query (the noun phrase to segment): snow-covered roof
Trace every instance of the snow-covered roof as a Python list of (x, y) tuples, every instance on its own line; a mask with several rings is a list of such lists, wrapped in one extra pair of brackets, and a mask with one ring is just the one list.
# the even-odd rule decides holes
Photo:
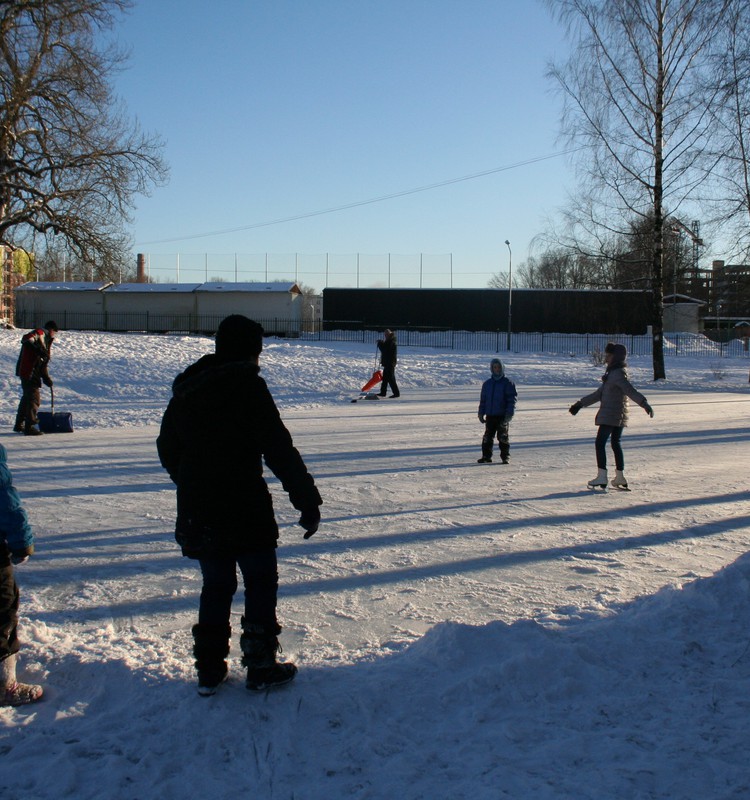
[(121, 293), (190, 293), (198, 291), (205, 292), (221, 292), (266, 293), (271, 292), (301, 294), (301, 291), (296, 283), (287, 281), (271, 282), (217, 282), (195, 283), (127, 283), (115, 284), (111, 282), (74, 282), (28, 282), (18, 287), (15, 291), (102, 291)]
[(666, 305), (670, 304), (674, 302), (681, 303), (707, 305), (705, 301), (687, 295), (676, 293), (678, 294), (671, 294), (663, 296), (663, 303)]
[(48, 282), (36, 281), (23, 284), (15, 289), (16, 292), (21, 291), (100, 291), (113, 285), (112, 282), (105, 281), (93, 282)]
[(199, 285), (196, 291), (201, 292), (255, 292), (259, 293), (274, 292), (302, 294), (296, 283), (292, 282), (278, 282), (207, 282)]
[(201, 284), (191, 283), (123, 283), (121, 284), (113, 284), (107, 290), (108, 292), (125, 293), (133, 294), (136, 293), (190, 293), (195, 291)]

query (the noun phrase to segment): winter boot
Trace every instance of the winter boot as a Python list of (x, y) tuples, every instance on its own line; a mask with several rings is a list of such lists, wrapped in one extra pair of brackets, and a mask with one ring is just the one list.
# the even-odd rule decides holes
[(38, 436), (44, 434), (40, 429), (38, 424), (33, 425), (28, 425), (25, 427), (24, 434), (28, 436)]
[(615, 477), (611, 481), (611, 485), (616, 488), (622, 490), (629, 490), (628, 484), (625, 478), (622, 470), (616, 470)]
[(242, 623), (243, 631), (240, 642), (243, 654), (242, 663), (247, 669), (246, 687), (253, 691), (262, 691), (283, 685), (293, 680), (297, 672), (297, 667), (292, 663), (278, 663), (275, 655), (282, 650), (277, 637), (281, 630), (280, 626), (276, 624), (270, 628), (255, 624), (247, 623), (243, 616)]
[(599, 468), (597, 475), (595, 478), (588, 482), (588, 487), (592, 489), (598, 488), (602, 488), (606, 489), (607, 485), (607, 470), (603, 468)]
[(198, 675), (198, 694), (202, 696), (210, 696), (216, 693), (218, 687), (227, 679), (228, 669), (225, 659), (229, 653), (230, 646), (231, 626), (227, 625), (217, 625), (197, 624), (192, 627), (194, 642), (193, 652), (195, 659), (195, 665)]
[(480, 464), (485, 463), (492, 463), (492, 458), (484, 455), (478, 459), (476, 462)]
[(15, 653), (0, 661), (0, 706), (18, 706), (38, 701), (43, 696), (43, 688), (38, 685), (19, 683), (16, 679), (16, 669), (17, 657)]

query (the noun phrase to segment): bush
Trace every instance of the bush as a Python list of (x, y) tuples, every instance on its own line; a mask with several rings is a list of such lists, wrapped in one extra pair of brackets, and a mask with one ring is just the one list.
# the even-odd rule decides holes
[(595, 366), (603, 366), (605, 363), (605, 352), (598, 346), (596, 346), (591, 350), (590, 355), (592, 362)]

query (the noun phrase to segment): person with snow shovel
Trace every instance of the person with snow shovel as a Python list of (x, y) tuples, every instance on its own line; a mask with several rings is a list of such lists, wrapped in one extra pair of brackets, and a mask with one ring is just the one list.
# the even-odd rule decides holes
[(39, 427), (38, 413), (41, 402), (41, 389), (42, 383), (51, 388), (54, 383), (47, 368), (51, 357), (51, 348), (59, 330), (55, 321), (47, 321), (43, 328), (34, 329), (23, 336), (21, 340), (22, 344), (16, 366), (16, 375), (20, 378), (22, 395), (17, 409), (14, 432), (34, 436), (42, 433)]
[(382, 367), (383, 375), (379, 397), (386, 397), (389, 385), (392, 391), (391, 398), (397, 398), (401, 395), (395, 379), (395, 372), (397, 361), (397, 343), (395, 333), (389, 329), (384, 330), (384, 338), (377, 341), (377, 348), (380, 352), (380, 360)]
[(240, 644), (247, 688), (258, 692), (291, 682), (297, 671), (295, 664), (277, 661), (281, 628), (276, 617), (278, 577), (276, 549), (279, 532), (268, 487), (263, 477), (263, 461), (280, 481), (292, 504), (301, 514), (299, 521), (306, 540), (319, 529), (321, 497), (279, 414), (265, 381), (260, 377), (258, 361), (262, 346), (263, 327), (242, 315), (230, 315), (221, 322), (216, 333), (215, 354), (205, 355), (176, 377), (172, 396), (164, 415), (156, 445), (161, 462), (177, 488), (176, 539), (184, 555), (199, 561), (203, 579), (197, 624), (192, 628), (199, 695), (212, 696), (227, 676), (231, 633), (230, 620), (232, 601), (238, 586), (237, 566), (241, 572), (245, 590)]

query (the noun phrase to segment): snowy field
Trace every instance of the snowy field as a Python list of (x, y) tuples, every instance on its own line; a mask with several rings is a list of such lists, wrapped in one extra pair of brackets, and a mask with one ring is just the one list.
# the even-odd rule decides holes
[(52, 363), (57, 410), (74, 412), (75, 433), (31, 438), (10, 433), (19, 391), (13, 372), (21, 330), (0, 332), (0, 436), (37, 536), (37, 554), (17, 572), (22, 595), (20, 675), (45, 686), (45, 699), (34, 707), (0, 709), (3, 800), (224, 798), (470, 800), (561, 798), (707, 800), (750, 797), (747, 741), (750, 712), (750, 503), (747, 478), (750, 393), (747, 359), (668, 359), (666, 381), (652, 384), (650, 359), (634, 359), (630, 377), (655, 408), (654, 420), (635, 407), (623, 441), (631, 492), (591, 493), (584, 485), (595, 473), (593, 407), (572, 418), (566, 408), (595, 387), (603, 370), (582, 357), (500, 354), (520, 393), (511, 433), (512, 464), (477, 465), (482, 429), (476, 417), (479, 390), (492, 354), (401, 348), (398, 375), (402, 398), (349, 403), (373, 369), (373, 345), (267, 342), (261, 370), (324, 498), (322, 529), (307, 542), (277, 481), (269, 478), (281, 527), (279, 608), (284, 652), (301, 670), (290, 687), (258, 696), (244, 690), (238, 651), (240, 602), (234, 604), (230, 680), (213, 699), (197, 696), (190, 652), (201, 580), (195, 563), (181, 557), (173, 541), (174, 491), (156, 458), (155, 440), (173, 376), (213, 346), (209, 338), (63, 332)]

